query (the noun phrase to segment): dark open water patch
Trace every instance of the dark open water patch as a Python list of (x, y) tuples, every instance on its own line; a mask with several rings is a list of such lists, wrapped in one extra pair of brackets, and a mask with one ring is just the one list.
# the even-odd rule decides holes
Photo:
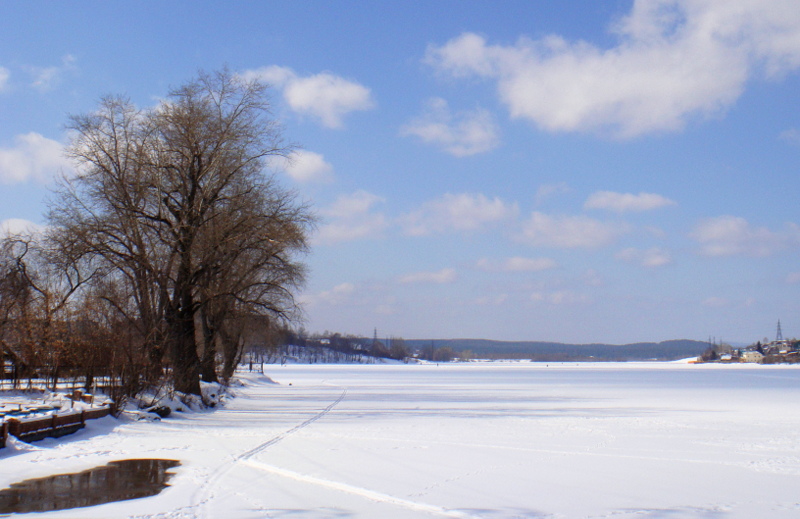
[(42, 512), (90, 506), (156, 495), (166, 487), (172, 475), (166, 470), (180, 465), (180, 461), (163, 459), (131, 459), (116, 461), (78, 473), (57, 475), (14, 483), (11, 487), (0, 491), (0, 514)]

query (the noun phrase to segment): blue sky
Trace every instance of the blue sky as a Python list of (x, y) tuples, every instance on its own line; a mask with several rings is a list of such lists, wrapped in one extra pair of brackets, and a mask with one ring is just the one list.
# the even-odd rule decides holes
[(124, 94), (146, 107), (201, 70), (224, 68), (271, 83), (274, 116), (281, 121), (287, 140), (302, 146), (291, 166), (276, 161), (271, 169), (282, 184), (313, 205), (322, 220), (312, 239), (309, 282), (302, 295), (308, 330), (414, 338), (476, 338), (618, 343), (685, 338), (750, 342), (774, 335), (778, 318), (785, 336), (800, 336), (800, 174), (800, 7), (796, 0), (655, 0), (596, 2), (353, 2), (5, 2), (0, 5), (0, 223), (5, 230), (44, 224), (45, 200), (55, 175), (71, 171), (61, 154), (68, 115), (91, 111), (102, 94)]

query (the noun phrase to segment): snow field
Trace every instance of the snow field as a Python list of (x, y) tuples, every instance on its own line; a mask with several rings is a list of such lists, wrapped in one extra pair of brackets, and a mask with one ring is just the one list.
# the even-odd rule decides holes
[(800, 369), (787, 366), (732, 366), (661, 363), (593, 364), (477, 363), (432, 365), (303, 365), (269, 366), (267, 372), (277, 385), (256, 374), (241, 373), (244, 384), (224, 408), (205, 412), (177, 413), (160, 423), (97, 421), (73, 436), (0, 451), (0, 486), (27, 478), (83, 470), (118, 458), (149, 457), (181, 460), (170, 487), (156, 497), (50, 513), (47, 517), (243, 517), (406, 517), (699, 518), (787, 518), (800, 516)]

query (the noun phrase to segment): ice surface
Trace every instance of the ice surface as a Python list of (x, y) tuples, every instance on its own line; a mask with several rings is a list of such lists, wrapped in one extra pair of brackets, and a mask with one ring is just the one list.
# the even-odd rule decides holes
[(112, 460), (137, 457), (181, 460), (170, 487), (155, 497), (51, 513), (47, 517), (293, 517), (411, 517), (696, 518), (800, 518), (800, 369), (792, 366), (725, 365), (692, 365), (677, 363), (569, 364), (472, 363), (431, 365), (291, 365), (271, 367), (267, 373), (277, 385), (257, 375), (241, 374), (244, 384), (224, 408), (206, 412), (176, 413), (160, 423), (118, 422), (108, 417), (67, 438), (37, 442), (38, 450), (0, 449), (0, 487), (22, 479), (83, 470)]

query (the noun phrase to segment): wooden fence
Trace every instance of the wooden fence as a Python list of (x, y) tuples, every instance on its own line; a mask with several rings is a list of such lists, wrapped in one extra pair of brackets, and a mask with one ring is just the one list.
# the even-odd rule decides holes
[(11, 418), (3, 422), (0, 428), (0, 448), (5, 447), (6, 441), (9, 434), (14, 436), (23, 441), (28, 442), (37, 441), (49, 437), (58, 437), (73, 433), (84, 427), (86, 420), (100, 418), (110, 414), (110, 406), (101, 407), (65, 414), (56, 414), (36, 419), (31, 419), (23, 421), (16, 418)]

